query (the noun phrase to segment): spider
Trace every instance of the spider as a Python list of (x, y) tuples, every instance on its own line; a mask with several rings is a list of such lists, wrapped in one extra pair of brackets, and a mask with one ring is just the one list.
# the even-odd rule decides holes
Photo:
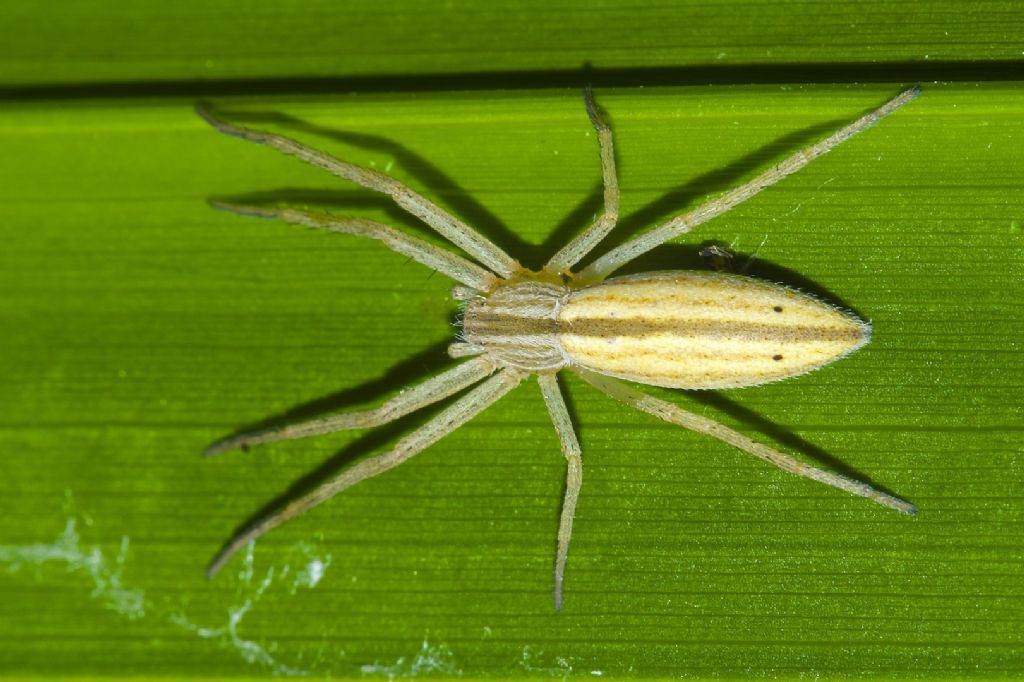
[(918, 511), (912, 504), (863, 483), (801, 462), (721, 424), (634, 389), (620, 379), (657, 386), (684, 389), (711, 389), (750, 386), (798, 375), (829, 363), (867, 344), (872, 328), (854, 315), (784, 286), (745, 276), (693, 271), (652, 272), (608, 279), (611, 274), (635, 258), (725, 212), (796, 171), (918, 96), (919, 88), (911, 88), (824, 139), (800, 151), (746, 183), (603, 254), (577, 272), (573, 270), (615, 226), (620, 208), (612, 131), (599, 114), (589, 85), (584, 92), (585, 109), (598, 135), (605, 205), (591, 226), (553, 255), (541, 271), (529, 271), (480, 233), (392, 177), (340, 160), (286, 137), (223, 122), (199, 104), (197, 113), (218, 131), (271, 147), (369, 189), (385, 194), (471, 257), (467, 258), (374, 221), (292, 208), (269, 208), (213, 201), (222, 210), (370, 238), (460, 282), (451, 295), (463, 305), (462, 331), (448, 349), (450, 357), (466, 360), (395, 396), (376, 409), (342, 414), (230, 436), (211, 445), (204, 454), (214, 455), (230, 449), (345, 430), (380, 426), (462, 392), (451, 404), (385, 452), (351, 466), (327, 482), (259, 518), (228, 541), (207, 568), (213, 576), (235, 552), (263, 534), (354, 485), (396, 467), (471, 420), (534, 374), (568, 463), (555, 555), (553, 597), (556, 610), (563, 606), (565, 568), (583, 472), (581, 450), (556, 375), (565, 369), (613, 398), (666, 421), (722, 441), (793, 474), (821, 482), (912, 516)]

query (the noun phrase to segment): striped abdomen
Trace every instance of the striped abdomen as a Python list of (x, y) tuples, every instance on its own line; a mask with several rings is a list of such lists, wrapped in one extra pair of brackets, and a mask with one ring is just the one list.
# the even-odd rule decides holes
[(611, 279), (595, 286), (573, 291), (561, 306), (558, 317), (558, 341), (571, 363), (597, 372), (652, 385), (689, 389), (706, 389), (749, 386), (802, 374), (834, 361), (863, 346), (870, 339), (870, 326), (851, 314), (787, 287), (747, 277), (712, 273), (683, 271), (648, 273)]

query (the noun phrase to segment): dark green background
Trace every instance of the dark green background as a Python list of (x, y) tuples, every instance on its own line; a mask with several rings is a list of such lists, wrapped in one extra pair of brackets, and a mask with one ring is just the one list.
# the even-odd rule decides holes
[[(1024, 91), (1020, 87), (1024, 9), (1015, 2), (601, 2), (399, 3), (61, 2), (7, 1), (0, 9), (0, 670), (8, 675), (267, 677), (272, 674), (504, 677), (1018, 677), (1024, 666), (1024, 490), (1022, 483)], [(564, 464), (533, 381), (402, 468), (362, 485), (268, 536), (210, 583), (202, 567), (234, 529), (269, 500), (386, 445), (420, 421), (200, 459), (212, 439), (267, 419), (370, 405), (448, 365), (443, 349), (453, 333), (449, 281), (373, 243), (214, 212), (204, 202), (215, 196), (325, 207), (430, 235), (383, 200), (270, 151), (216, 134), (191, 112), (201, 97), (230, 119), (286, 132), (360, 164), (387, 171), (438, 201), (534, 267), (590, 221), (599, 204), (599, 156), (579, 91), (590, 80), (617, 134), (624, 217), (613, 244), (732, 186), (917, 82), (922, 98), (783, 183), (630, 268), (703, 268), (697, 250), (709, 242), (731, 247), (751, 274), (809, 289), (857, 310), (876, 325), (872, 345), (832, 367), (788, 382), (713, 394), (655, 393), (820, 464), (872, 481), (920, 506), (917, 520), (781, 473), (742, 453), (624, 408), (573, 380), (567, 382), (584, 450), (585, 480), (569, 562), (565, 612), (551, 610), (551, 573)]]

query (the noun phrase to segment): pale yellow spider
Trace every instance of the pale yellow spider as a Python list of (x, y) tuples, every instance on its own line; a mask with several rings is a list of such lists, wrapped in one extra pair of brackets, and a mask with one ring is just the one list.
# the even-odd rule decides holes
[(601, 119), (587, 87), (586, 110), (598, 134), (604, 185), (604, 210), (588, 229), (556, 253), (540, 272), (528, 271), (484, 236), (411, 189), (386, 175), (342, 161), (288, 138), (223, 122), (199, 106), (198, 113), (219, 131), (272, 147), (366, 188), (384, 193), (472, 257), (473, 261), (373, 221), (296, 209), (274, 209), (214, 202), (221, 209), (380, 240), (391, 249), (460, 281), (452, 296), (464, 303), (461, 334), (448, 350), (452, 358), (471, 358), (392, 398), (376, 409), (338, 415), (229, 437), (210, 446), (207, 456), (234, 448), (343, 430), (375, 427), (472, 388), (384, 454), (362, 461), (248, 526), (228, 542), (207, 569), (212, 576), (238, 549), (279, 525), (357, 483), (394, 468), (469, 421), (533, 374), (537, 379), (568, 464), (554, 571), (554, 608), (562, 608), (564, 571), (582, 477), (581, 451), (555, 375), (567, 369), (611, 397), (677, 425), (717, 438), (784, 470), (862, 496), (906, 514), (917, 514), (914, 505), (862, 483), (803, 463), (723, 425), (643, 393), (612, 377), (685, 390), (749, 386), (789, 377), (820, 367), (862, 347), (870, 339), (870, 326), (851, 314), (784, 286), (747, 277), (709, 272), (680, 271), (645, 273), (607, 280), (609, 275), (638, 256), (723, 213), (797, 170), (915, 98), (920, 90), (911, 88), (821, 141), (794, 154), (752, 180), (607, 252), (577, 273), (571, 270), (612, 230), (618, 217), (619, 197), (611, 130)]

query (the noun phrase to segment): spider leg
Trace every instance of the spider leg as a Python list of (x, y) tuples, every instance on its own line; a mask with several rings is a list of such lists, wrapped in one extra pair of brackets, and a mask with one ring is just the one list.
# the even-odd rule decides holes
[(650, 250), (727, 211), (798, 170), (856, 134), (870, 127), (918, 96), (921, 90), (915, 87), (904, 91), (878, 108), (839, 130), (823, 140), (801, 150), (742, 186), (738, 187), (619, 246), (594, 261), (578, 275), (577, 281), (584, 283), (600, 281), (622, 266)]
[(582, 482), (583, 469), (581, 451), (556, 375), (552, 374), (538, 375), (538, 382), (551, 418), (560, 440), (562, 451), (567, 461), (567, 472), (565, 494), (562, 507), (558, 535), (558, 542), (554, 573), (554, 605), (556, 610), (562, 610), (564, 576), (574, 517)]
[(787, 472), (819, 482), (871, 500), (905, 514), (916, 515), (917, 509), (911, 503), (878, 490), (867, 484), (805, 464), (790, 456), (755, 441), (719, 423), (680, 408), (672, 403), (654, 398), (632, 388), (620, 381), (577, 368), (575, 372), (585, 381), (611, 397), (637, 409), (693, 431), (713, 437), (774, 465)]
[(390, 451), (358, 463), (327, 482), (256, 521), (233, 537), (216, 556), (207, 569), (207, 575), (212, 576), (240, 549), (267, 532), (298, 516), (357, 483), (385, 472), (401, 464), (466, 423), (521, 383), (524, 375), (515, 371), (505, 370), (488, 379), (397, 443)]
[(486, 352), (486, 348), (480, 345), (457, 341), (449, 345), (448, 352), (449, 356), (453, 358), (459, 358), (479, 355)]
[(389, 195), (399, 206), (418, 218), (487, 267), (506, 278), (520, 269), (519, 263), (481, 234), (424, 197), (390, 176), (343, 161), (284, 136), (248, 128), (221, 121), (200, 104), (196, 108), (197, 114), (220, 132), (254, 142), (271, 146), (278, 150), (368, 189)]
[(346, 413), (234, 435), (213, 443), (204, 452), (204, 456), (212, 456), (231, 449), (278, 441), (296, 439), (344, 430), (368, 428), (385, 424), (450, 396), (485, 378), (494, 371), (493, 365), (484, 358), (474, 358), (449, 369), (395, 396), (377, 408), (364, 411)]
[(616, 170), (612, 131), (608, 124), (602, 119), (594, 102), (591, 88), (589, 83), (585, 89), (585, 104), (588, 115), (597, 132), (600, 149), (604, 194), (604, 210), (589, 228), (572, 240), (552, 257), (544, 268), (548, 271), (557, 274), (566, 273), (592, 250), (614, 227), (618, 218), (620, 194)]
[(334, 216), (327, 213), (287, 208), (277, 209), (215, 201), (211, 205), (219, 209), (242, 215), (278, 219), (289, 223), (380, 240), (392, 251), (405, 255), (478, 291), (488, 291), (496, 284), (497, 278), (487, 270), (464, 258), (420, 239), (405, 234), (389, 226), (366, 219)]

